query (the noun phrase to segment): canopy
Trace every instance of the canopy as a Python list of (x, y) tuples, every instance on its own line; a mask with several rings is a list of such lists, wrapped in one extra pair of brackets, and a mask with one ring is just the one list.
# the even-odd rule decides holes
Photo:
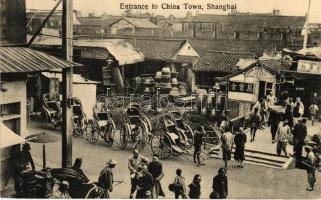
[[(132, 64), (144, 61), (144, 55), (139, 51), (135, 49), (133, 45), (129, 43), (122, 39), (105, 39), (101, 40), (81, 40), (75, 41), (75, 46), (80, 47), (93, 47), (106, 49), (118, 62), (120, 66), (128, 64)], [(106, 53), (106, 57), (107, 59), (107, 55)]]
[(22, 137), (18, 135), (6, 126), (1, 122), (0, 123), (0, 147), (1, 149), (7, 147), (11, 146), (25, 142), (25, 139)]

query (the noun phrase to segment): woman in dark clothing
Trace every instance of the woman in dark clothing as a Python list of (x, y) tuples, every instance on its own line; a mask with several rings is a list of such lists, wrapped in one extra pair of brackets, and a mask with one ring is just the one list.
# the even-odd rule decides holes
[(243, 162), (245, 159), (244, 152), (245, 148), (245, 144), (247, 140), (247, 137), (243, 130), (243, 128), (239, 128), (239, 132), (234, 136), (234, 142), (236, 146), (234, 154), (234, 159), (238, 162), (237, 167), (243, 168)]
[(225, 199), (228, 195), (228, 182), (226, 174), (226, 172), (225, 168), (220, 168), (218, 171), (218, 175), (216, 175), (213, 179), (213, 183), (212, 187), (213, 191), (211, 195), (210, 196), (211, 199), (216, 198), (221, 199)]
[(201, 194), (201, 186), (200, 184), (201, 180), (201, 176), (198, 174), (197, 173), (194, 177), (193, 181), (190, 185), (189, 183), (189, 197), (192, 199), (199, 199)]
[(289, 104), (287, 104), (286, 107), (286, 111), (284, 116), (286, 120), (287, 119), (288, 120), (288, 124), (292, 132), (292, 128), (294, 124), (293, 121), (293, 115), (292, 106)]
[(270, 129), (272, 137), (272, 143), (273, 145), (276, 141), (275, 138), (276, 134), (281, 118), (280, 114), (279, 114), (275, 111), (272, 110), (270, 113), (269, 125), (271, 126), (271, 129)]

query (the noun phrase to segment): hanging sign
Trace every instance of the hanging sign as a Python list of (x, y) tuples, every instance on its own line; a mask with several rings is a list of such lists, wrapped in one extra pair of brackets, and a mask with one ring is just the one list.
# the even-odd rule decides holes
[(253, 94), (254, 92), (254, 84), (250, 83), (236, 82), (231, 82), (230, 80), (229, 85), (229, 91), (232, 92), (237, 92)]
[(312, 61), (304, 60), (299, 60), (298, 63), (297, 72), (309, 73), (314, 74), (321, 74), (321, 62)]

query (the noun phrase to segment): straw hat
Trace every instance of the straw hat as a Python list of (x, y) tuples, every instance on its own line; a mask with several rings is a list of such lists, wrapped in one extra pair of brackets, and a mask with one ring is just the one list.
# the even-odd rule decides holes
[(116, 160), (112, 159), (110, 159), (107, 163), (107, 165), (110, 165), (108, 166), (113, 165), (117, 165), (118, 163)]

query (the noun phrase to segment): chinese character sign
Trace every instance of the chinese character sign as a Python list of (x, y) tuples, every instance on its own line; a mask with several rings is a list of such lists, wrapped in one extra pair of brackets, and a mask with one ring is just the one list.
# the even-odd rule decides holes
[(254, 90), (254, 84), (250, 83), (236, 82), (229, 82), (229, 91), (232, 92), (237, 92), (253, 94)]
[(297, 70), (298, 72), (309, 73), (317, 74), (321, 74), (321, 62), (311, 61), (303, 60), (299, 60)]

